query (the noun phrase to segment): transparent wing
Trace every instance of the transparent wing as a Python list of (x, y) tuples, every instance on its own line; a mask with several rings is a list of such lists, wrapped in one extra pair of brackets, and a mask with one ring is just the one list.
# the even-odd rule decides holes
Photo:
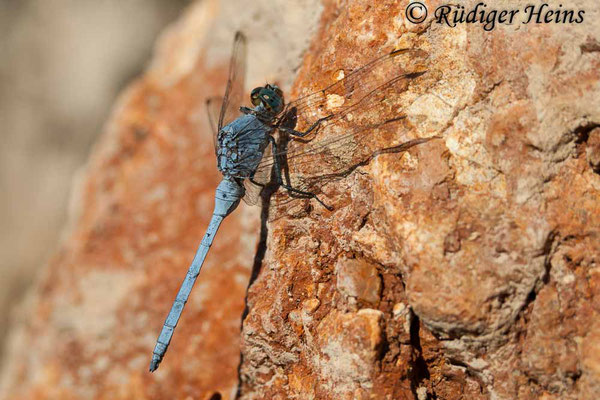
[[(263, 156), (260, 168), (270, 172), (277, 157), (283, 179), (297, 189), (318, 193), (324, 181), (343, 176), (357, 166), (362, 165), (383, 152), (399, 152), (429, 139), (408, 140), (406, 133), (411, 127), (394, 105), (399, 103), (398, 97), (416, 80), (426, 72), (427, 52), (416, 49), (394, 51), (372, 61), (326, 88), (289, 103), (278, 122), (279, 127), (301, 130), (308, 128), (321, 118), (328, 117), (319, 127), (303, 138), (287, 135), (284, 129), (280, 129), (277, 150), (272, 154)], [(266, 184), (271, 175), (257, 173), (253, 181), (262, 185)]]
[(416, 49), (395, 51), (374, 60), (326, 88), (290, 103), (280, 125), (285, 127), (294, 122), (296, 130), (306, 129), (321, 117), (330, 116), (319, 128), (303, 138), (283, 135), (279, 137), (278, 149), (269, 160), (264, 160), (264, 165), (273, 165), (275, 156), (279, 158), (279, 163), (290, 171), (290, 183), (296, 188), (314, 192), (319, 190), (314, 182), (320, 181), (308, 177), (328, 177), (342, 173), (350, 166), (366, 162), (372, 155), (387, 149), (396, 148), (400, 141), (407, 141), (406, 132), (411, 128), (395, 104), (401, 103), (399, 97), (408, 89), (410, 85), (426, 72), (427, 52)]
[[(325, 184), (330, 184), (351, 174), (356, 168), (366, 165), (379, 155), (386, 153), (394, 153), (399, 157), (413, 147), (442, 137), (435, 136), (431, 137), (406, 140), (398, 144), (368, 152), (360, 151), (352, 156), (352, 160), (342, 167), (340, 163), (331, 168), (327, 164), (327, 155), (323, 153), (316, 154), (312, 157), (314, 162), (298, 165), (292, 158), (288, 169), (295, 172), (289, 174), (291, 185), (295, 188), (310, 192), (316, 195), (320, 195)], [(270, 203), (280, 210), (272, 214), (270, 220), (282, 215), (295, 215), (299, 217), (304, 216), (311, 208), (307, 202), (298, 202), (295, 195), (284, 190), (279, 190), (270, 198)], [(390, 129), (397, 132), (399, 128), (395, 122), (375, 128), (380, 131)]]
[(232, 121), (238, 116), (244, 93), (246, 68), (246, 55), (247, 51), (246, 44), (246, 39), (243, 33), (237, 32), (235, 36), (229, 70), (228, 80), (223, 102), (221, 108), (218, 121), (218, 130)]
[[(287, 179), (294, 188), (319, 194), (322, 184), (346, 176), (359, 166), (365, 165), (378, 155), (383, 153), (402, 152), (415, 145), (429, 140), (429, 138), (409, 140), (408, 132), (412, 130), (404, 117), (399, 117), (382, 122), (353, 128), (349, 126), (335, 126), (339, 131), (334, 133), (328, 138), (310, 143), (301, 149), (296, 147), (294, 152), (287, 153), (283, 150), (279, 156), (279, 162), (283, 167), (283, 174), (288, 173)], [(343, 129), (348, 129), (349, 133), (343, 133)], [(264, 163), (273, 164), (272, 159)]]
[(307, 138), (328, 126), (345, 117), (357, 118), (355, 111), (365, 112), (373, 104), (376, 97), (403, 80), (416, 77), (426, 71), (426, 65), (428, 53), (419, 49), (400, 49), (384, 55), (347, 74), (341, 69), (336, 75), (342, 78), (325, 88), (302, 97), (288, 104), (282, 113), (279, 121), (279, 125), (293, 128), (297, 130), (306, 130), (322, 118), (329, 118), (320, 123), (318, 128), (313, 131)]
[(223, 98), (219, 96), (207, 99), (206, 104), (207, 111), (209, 124), (213, 135), (213, 143), (216, 153), (217, 147), (217, 137), (219, 129), (218, 125), (218, 121), (220, 113), (221, 108), (223, 103)]

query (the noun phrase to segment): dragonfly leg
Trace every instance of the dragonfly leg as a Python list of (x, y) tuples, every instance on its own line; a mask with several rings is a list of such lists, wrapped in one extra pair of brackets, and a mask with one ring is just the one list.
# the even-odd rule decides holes
[(313, 198), (329, 211), (333, 211), (333, 207), (330, 206), (324, 203), (315, 193), (294, 188), (289, 181), (289, 177), (287, 178), (288, 182), (284, 182), (281, 172), (281, 168), (279, 162), (277, 154), (277, 145), (274, 138), (271, 136), (269, 136), (269, 140), (274, 149), (274, 153), (275, 155), (273, 160), (274, 164), (274, 172), (277, 184), (286, 189), (291, 197), (312, 199)]
[(258, 182), (256, 181), (252, 178), (248, 178), (250, 182), (257, 186), (264, 188), (267, 185)]
[(313, 131), (317, 130), (321, 123), (322, 123), (330, 119), (334, 116), (332, 113), (331, 115), (319, 119), (314, 123), (305, 131), (298, 131), (292, 128), (286, 127), (279, 127), (278, 129), (290, 135), (299, 137), (303, 137), (307, 135)]
[(292, 187), (292, 186), (282, 183), (281, 182), (281, 186), (287, 190), (290, 195), (290, 196), (294, 197), (303, 198), (313, 198), (329, 211), (333, 211), (334, 209), (333, 207), (326, 204), (314, 193), (306, 191), (303, 191)]

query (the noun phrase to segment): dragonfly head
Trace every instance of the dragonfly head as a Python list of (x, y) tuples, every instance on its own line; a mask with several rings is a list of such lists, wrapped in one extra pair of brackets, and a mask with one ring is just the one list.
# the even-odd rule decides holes
[(254, 106), (262, 105), (265, 109), (274, 114), (279, 114), (283, 110), (284, 106), (284, 102), (283, 93), (281, 89), (275, 85), (268, 84), (263, 87), (258, 87), (252, 90), (251, 95), (251, 101)]

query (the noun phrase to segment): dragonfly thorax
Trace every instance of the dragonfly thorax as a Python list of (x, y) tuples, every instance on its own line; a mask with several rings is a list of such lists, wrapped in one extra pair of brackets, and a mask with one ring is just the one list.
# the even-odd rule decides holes
[(217, 167), (225, 177), (240, 179), (252, 177), (258, 165), (269, 142), (269, 138), (273, 128), (267, 123), (261, 120), (258, 115), (250, 114), (243, 114), (220, 130), (217, 137), (217, 145), (216, 149), (217, 161)]
[(254, 106), (262, 106), (264, 110), (275, 115), (280, 113), (283, 109), (285, 104), (284, 103), (283, 93), (280, 88), (275, 85), (266, 84), (266, 86), (253, 89), (251, 93), (251, 101)]

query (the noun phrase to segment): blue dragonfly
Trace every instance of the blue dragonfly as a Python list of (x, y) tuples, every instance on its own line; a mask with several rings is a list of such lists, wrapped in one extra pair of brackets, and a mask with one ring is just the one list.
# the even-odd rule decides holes
[[(384, 106), (387, 94), (404, 90), (416, 79), (426, 72), (427, 53), (418, 49), (401, 49), (386, 53), (345, 76), (340, 72), (336, 83), (286, 104), (282, 90), (272, 83), (253, 89), (250, 94), (251, 107), (241, 107), (245, 89), (246, 51), (246, 37), (239, 31), (235, 36), (225, 94), (221, 102), (211, 99), (207, 102), (210, 123), (213, 128), (217, 167), (224, 177), (216, 189), (214, 210), (209, 225), (166, 319), (154, 349), (150, 366), (151, 373), (157, 369), (167, 350), (184, 307), (219, 227), (224, 218), (234, 211), (242, 199), (249, 204), (255, 204), (261, 192), (272, 179), (292, 198), (314, 199), (326, 209), (334, 210), (317, 195), (319, 184), (335, 177), (343, 176), (358, 165), (363, 165), (381, 153), (401, 152), (433, 138), (417, 139), (381, 149), (371, 150), (374, 132), (403, 120), (403, 115), (375, 123), (361, 123), (361, 118)], [(317, 165), (318, 175), (299, 177), (289, 173), (290, 167), (301, 169), (309, 165)], [(328, 132), (326, 139), (315, 139), (324, 131)], [(301, 123), (305, 129), (298, 129)]]

